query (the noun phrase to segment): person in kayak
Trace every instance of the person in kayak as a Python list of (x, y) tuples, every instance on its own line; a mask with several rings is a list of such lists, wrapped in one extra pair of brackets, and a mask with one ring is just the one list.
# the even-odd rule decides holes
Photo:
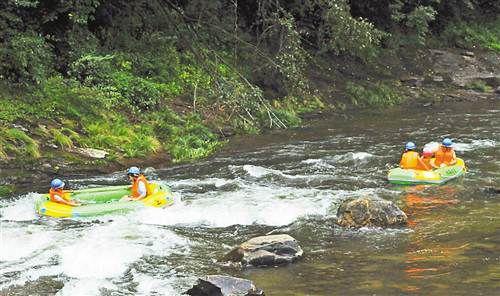
[(149, 186), (148, 182), (143, 174), (141, 174), (139, 167), (130, 167), (127, 171), (127, 175), (132, 183), (131, 190), (131, 194), (128, 196), (124, 196), (121, 200), (139, 200), (145, 198), (149, 193)]
[(64, 204), (71, 206), (80, 206), (81, 204), (71, 199), (69, 191), (63, 190), (65, 183), (59, 179), (53, 179), (51, 182), (50, 186), (49, 195), (51, 201), (54, 202)]
[(429, 149), (426, 147), (424, 147), (422, 154), (421, 158), (420, 156), (419, 158), (416, 169), (421, 170), (432, 170), (433, 168), (432, 162), (433, 152)]
[(435, 155), (434, 166), (437, 167), (441, 167), (445, 166), (454, 165), (457, 161), (456, 155), (455, 152), (452, 147), (453, 143), (451, 139), (449, 138), (445, 138), (442, 142), (442, 144), (436, 152)]

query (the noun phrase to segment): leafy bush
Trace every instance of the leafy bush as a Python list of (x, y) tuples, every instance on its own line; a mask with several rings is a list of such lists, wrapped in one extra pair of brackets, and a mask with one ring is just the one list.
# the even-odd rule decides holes
[(33, 33), (18, 33), (0, 47), (0, 70), (3, 74), (0, 76), (0, 80), (4, 74), (7, 79), (15, 82), (28, 85), (32, 83), (38, 84), (45, 80), (53, 70), (54, 62), (54, 58), (50, 46), (46, 43), (44, 38)]
[(332, 50), (335, 52), (359, 57), (365, 60), (369, 60), (377, 56), (381, 39), (387, 34), (375, 28), (373, 24), (362, 18), (356, 18), (352, 17), (347, 0), (334, 0), (332, 1), (326, 1), (326, 9), (323, 16), (326, 27), (322, 30), (323, 34), (321, 37), (324, 49)]
[(134, 76), (126, 72), (121, 71), (113, 74), (112, 78), (112, 82), (117, 91), (120, 92), (123, 97), (126, 98), (131, 106), (140, 110), (149, 110), (158, 107), (161, 101), (164, 97), (163, 95), (167, 87), (163, 84), (154, 82), (150, 80)]
[(500, 20), (491, 23), (477, 24), (471, 24), (462, 22), (451, 24), (442, 32), (441, 36), (448, 45), (471, 49), (479, 47), (489, 49), (500, 53)]
[(70, 65), (70, 75), (71, 75), (82, 83), (88, 85), (96, 85), (102, 83), (104, 83), (106, 78), (110, 75), (112, 68), (113, 55), (106, 55), (102, 56), (90, 54), (85, 54)]

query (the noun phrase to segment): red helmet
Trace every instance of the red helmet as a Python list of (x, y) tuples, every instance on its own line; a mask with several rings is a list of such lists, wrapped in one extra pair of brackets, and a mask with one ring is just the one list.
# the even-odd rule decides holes
[(433, 152), (429, 149), (423, 149), (423, 156), (432, 156), (433, 154)]

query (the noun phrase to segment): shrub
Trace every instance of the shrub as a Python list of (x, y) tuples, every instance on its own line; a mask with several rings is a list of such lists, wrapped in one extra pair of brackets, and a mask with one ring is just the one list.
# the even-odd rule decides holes
[(479, 47), (486, 48), (500, 53), (500, 20), (491, 23), (477, 24), (471, 24), (463, 22), (455, 23), (448, 25), (445, 30), (441, 34), (441, 36), (448, 45), (471, 49)]
[(0, 70), (9, 80), (27, 85), (34, 83), (38, 84), (45, 80), (51, 74), (54, 62), (54, 57), (51, 51), (51, 47), (46, 43), (44, 38), (33, 33), (19, 33), (6, 42), (0, 49)]
[(106, 55), (102, 56), (90, 54), (85, 54), (79, 58), (70, 65), (70, 75), (77, 79), (82, 83), (88, 85), (96, 85), (102, 83), (104, 83), (106, 78), (110, 75), (112, 68), (113, 55)]

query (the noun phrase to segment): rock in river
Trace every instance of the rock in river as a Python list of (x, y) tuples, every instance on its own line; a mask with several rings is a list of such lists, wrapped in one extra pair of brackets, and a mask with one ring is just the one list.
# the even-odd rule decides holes
[(353, 200), (348, 200), (342, 203), (337, 212), (337, 223), (342, 226), (349, 227), (386, 227), (403, 226), (407, 224), (407, 217), (405, 213), (396, 206), (393, 202), (384, 200), (379, 198), (364, 197)]
[(190, 289), (183, 294), (194, 296), (262, 296), (266, 294), (260, 289), (255, 287), (252, 281), (234, 277), (218, 275), (210, 275), (203, 278), (199, 278), (197, 283)]
[(245, 265), (262, 266), (272, 266), (290, 263), (295, 261), (303, 255), (303, 251), (296, 240), (288, 234), (279, 234), (275, 235), (261, 236), (250, 239), (234, 249), (225, 256), (226, 261), (240, 262)]

